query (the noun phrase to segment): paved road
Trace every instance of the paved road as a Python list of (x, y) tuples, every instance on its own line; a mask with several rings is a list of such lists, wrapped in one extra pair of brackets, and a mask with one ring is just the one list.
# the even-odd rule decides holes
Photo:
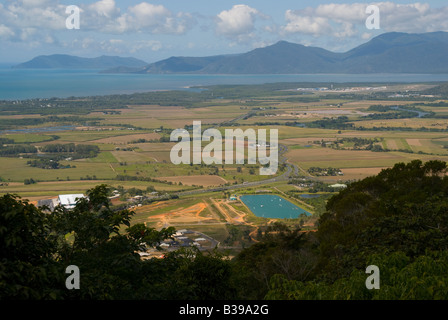
[[(278, 176), (262, 180), (250, 182), (245, 182), (241, 184), (237, 184), (226, 186), (222, 186), (210, 189), (199, 189), (188, 191), (184, 191), (175, 193), (172, 195), (177, 195), (178, 197), (187, 196), (204, 193), (215, 192), (219, 192), (228, 190), (232, 190), (250, 187), (265, 185), (281, 181), (287, 181), (293, 176), (298, 176), (300, 173), (300, 169), (294, 164), (288, 162), (284, 155), (288, 150), (286, 146), (279, 144), (279, 164), (285, 164), (286, 168), (285, 172)], [(149, 199), (163, 199), (167, 197), (162, 195), (163, 196), (158, 196), (152, 197)], [(307, 176), (307, 179), (314, 180), (318, 180), (317, 177)]]
[(274, 182), (285, 181), (289, 180), (289, 179), (292, 174), (296, 175), (299, 173), (299, 169), (296, 165), (286, 162), (286, 158), (283, 156), (286, 152), (288, 150), (286, 146), (282, 145), (279, 145), (279, 163), (282, 164), (284, 163), (286, 165), (286, 169), (284, 173), (278, 176), (259, 181), (247, 182), (240, 184), (231, 185), (227, 186), (221, 186), (216, 188), (210, 189), (202, 189), (187, 191), (179, 192), (175, 194), (180, 197), (185, 196), (196, 194), (211, 192), (217, 192), (221, 191), (238, 189), (269, 184)]

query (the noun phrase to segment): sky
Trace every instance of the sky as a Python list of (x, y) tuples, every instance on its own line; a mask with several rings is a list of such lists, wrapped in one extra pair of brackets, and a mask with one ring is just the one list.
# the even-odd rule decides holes
[[(446, 0), (431, 0), (418, 2), (406, 1), (387, 1), (375, 2), (369, 1), (265, 0), (127, 0), (81, 0), (0, 0), (0, 63), (15, 63), (27, 61), (38, 55), (67, 54), (88, 57), (108, 55), (138, 58), (150, 63), (174, 56), (205, 56), (246, 52), (256, 48), (268, 46), (282, 40), (305, 45), (321, 47), (336, 52), (345, 52), (385, 32), (397, 32), (418, 33), (440, 31), (448, 31), (448, 4)], [(66, 9), (72, 5), (79, 8), (79, 15)], [(377, 6), (378, 12), (366, 10), (371, 5)], [(78, 18), (80, 28), (71, 28)]]

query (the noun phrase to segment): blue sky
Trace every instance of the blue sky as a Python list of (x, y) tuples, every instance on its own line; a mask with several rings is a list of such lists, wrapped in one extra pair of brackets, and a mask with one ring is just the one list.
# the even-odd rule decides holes
[[(131, 56), (152, 62), (172, 56), (202, 56), (227, 53), (239, 53), (272, 44), (281, 40), (321, 47), (334, 51), (344, 52), (382, 33), (394, 31), (416, 33), (439, 31), (448, 31), (448, 3), (442, 0), (420, 1), (349, 1), (249, 0), (245, 1), (211, 0), (167, 0), (163, 1), (141, 0), (122, 1), (118, 0), (86, 0), (82, 1), (68, 0), (0, 0), (0, 62), (22, 62), (42, 54), (64, 53), (88, 57), (103, 55)], [(70, 16), (65, 12), (68, 5), (76, 5), (79, 9), (80, 29), (66, 29), (66, 19)], [(380, 29), (368, 29), (364, 23), (369, 16), (365, 9), (370, 5), (375, 5), (379, 8)]]

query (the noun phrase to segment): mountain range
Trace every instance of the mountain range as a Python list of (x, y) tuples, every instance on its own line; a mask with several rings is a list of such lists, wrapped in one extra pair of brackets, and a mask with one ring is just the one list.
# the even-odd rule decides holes
[[(414, 34), (393, 32), (380, 35), (361, 45), (343, 53), (334, 52), (321, 48), (281, 41), (269, 46), (255, 49), (246, 53), (240, 54), (203, 57), (173, 57), (150, 64), (138, 70), (128, 70), (134, 73), (189, 73), (212, 74), (284, 74), (343, 73), (347, 74), (386, 73), (448, 73), (448, 32), (440, 32)], [(117, 71), (112, 69), (106, 72), (113, 72)]]
[(77, 69), (107, 69), (117, 67), (124, 67), (128, 70), (128, 68), (140, 68), (148, 64), (146, 62), (135, 58), (129, 57), (107, 56), (104, 55), (96, 58), (86, 58), (63, 54), (55, 54), (53, 55), (44, 55), (38, 56), (26, 62), (14, 66), (14, 68), (24, 68), (49, 69), (54, 68)]
[[(119, 58), (115, 57), (116, 66), (104, 67), (103, 73), (151, 73), (155, 74), (174, 73), (220, 74), (339, 74), (398, 73), (426, 73), (430, 74), (439, 73), (448, 73), (448, 32), (438, 32), (415, 34), (392, 32), (382, 34), (361, 45), (346, 52), (334, 52), (321, 48), (281, 41), (269, 46), (255, 49), (245, 53), (228, 55), (221, 55), (201, 57), (191, 57), (175, 56), (149, 64), (138, 65), (141, 60), (135, 65), (120, 63)], [(65, 67), (69, 66), (49, 55), (45, 60), (40, 56), (21, 66), (36, 65), (36, 60), (41, 65), (59, 65)], [(100, 66), (99, 62), (96, 66)]]

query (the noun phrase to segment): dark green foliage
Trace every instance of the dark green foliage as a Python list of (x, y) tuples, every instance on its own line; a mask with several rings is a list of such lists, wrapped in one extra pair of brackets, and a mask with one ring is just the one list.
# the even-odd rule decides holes
[[(38, 208), (11, 195), (6, 195), (0, 198), (0, 299), (98, 299), (220, 299), (234, 297), (230, 279), (231, 273), (230, 262), (217, 253), (205, 254), (193, 249), (166, 254), (166, 259), (141, 260), (136, 251), (144, 244), (150, 247), (157, 247), (163, 240), (171, 237), (176, 230), (171, 227), (158, 231), (141, 224), (130, 225), (130, 220), (134, 213), (127, 210), (113, 210), (109, 201), (110, 188), (103, 184), (87, 191), (87, 198), (78, 200), (76, 207), (70, 211), (58, 206), (52, 214), (44, 213)], [(65, 281), (68, 276), (64, 270), (70, 265), (76, 265), (80, 271), (80, 289), (70, 290), (65, 287)], [(128, 226), (125, 233), (121, 231), (121, 226)]]
[[(184, 300), (227, 299), (448, 299), (448, 182), (446, 162), (438, 161), (423, 162), (416, 160), (406, 164), (399, 163), (375, 176), (351, 184), (345, 189), (329, 199), (325, 210), (318, 222), (318, 231), (307, 233), (278, 222), (259, 228), (252, 244), (230, 260), (217, 251), (206, 253), (192, 247), (165, 253), (163, 259), (142, 260), (136, 252), (143, 246), (157, 248), (163, 240), (172, 237), (175, 228), (156, 230), (141, 224), (130, 225), (133, 212), (110, 206), (109, 197), (111, 190), (104, 184), (87, 191), (87, 198), (79, 200), (75, 208), (69, 211), (59, 206), (51, 215), (11, 195), (0, 197), (0, 299), (180, 299)], [(75, 265), (80, 268), (81, 280), (79, 291), (65, 289), (65, 267)], [(377, 265), (381, 271), (381, 286), (379, 290), (368, 290), (365, 285), (367, 277), (365, 270), (368, 265)]]
[[(27, 126), (33, 126), (40, 125), (46, 123), (53, 123), (73, 125), (74, 124), (84, 124), (97, 122), (104, 119), (100, 118), (91, 118), (75, 116), (58, 116), (50, 115), (46, 117), (27, 118), (17, 119), (0, 119), (0, 129), (10, 129)], [(0, 101), (0, 110), (7, 110), (7, 113), (15, 114), (14, 110), (18, 106), (10, 107), (8, 103)], [(27, 110), (26, 114), (27, 113), (33, 114), (36, 113), (36, 110)], [(72, 113), (73, 111), (71, 110), (67, 113)], [(27, 106), (26, 105), (25, 101), (23, 106)], [(55, 108), (48, 108), (53, 110)]]
[(46, 153), (50, 153), (63, 154), (64, 156), (68, 156), (73, 159), (88, 158), (92, 158), (97, 156), (100, 151), (99, 147), (95, 145), (89, 145), (69, 143), (67, 144), (50, 144), (42, 146), (41, 151)]
[[(317, 234), (318, 248), (316, 270), (311, 279), (304, 281), (289, 278), (282, 272), (270, 277), (269, 290), (265, 298), (270, 299), (433, 299), (448, 299), (447, 267), (448, 261), (448, 179), (445, 174), (447, 169), (446, 162), (430, 161), (424, 164), (418, 159), (407, 164), (399, 163), (375, 176), (351, 184), (343, 191), (329, 199), (325, 213), (320, 217)], [(367, 290), (365, 283), (368, 276), (365, 272), (367, 265), (377, 265), (381, 271), (381, 285), (379, 290)]]
[(307, 123), (306, 122), (306, 127), (309, 128), (316, 128), (335, 129), (339, 129), (343, 130), (346, 129), (350, 129), (354, 127), (354, 124), (348, 121), (351, 121), (345, 116), (340, 116), (335, 119), (331, 119), (325, 118), (321, 120), (317, 120)]
[(381, 271), (381, 279), (380, 290), (368, 290), (365, 285), (367, 275), (362, 270), (356, 269), (349, 276), (340, 278), (332, 283), (311, 281), (303, 282), (287, 279), (282, 275), (273, 276), (270, 281), (271, 289), (265, 297), (271, 300), (446, 300), (448, 296), (448, 284), (446, 280), (448, 276), (448, 256), (447, 252), (429, 252), (413, 261), (402, 252), (395, 252), (391, 254), (378, 254), (369, 256), (368, 264), (377, 265)]
[(386, 112), (391, 110), (393, 109), (389, 106), (379, 105), (372, 105), (366, 110), (369, 111)]
[(57, 251), (57, 237), (51, 232), (51, 219), (34, 206), (11, 195), (4, 195), (0, 199), (0, 299), (55, 299), (61, 296), (64, 278), (63, 269), (54, 259), (54, 255)]
[[(441, 96), (442, 97), (448, 97), (448, 83), (446, 82), (443, 83), (435, 87), (427, 89), (423, 92), (424, 94)], [(441, 102), (441, 106), (443, 106), (443, 102)], [(433, 105), (432, 103), (431, 105)]]
[(31, 160), (27, 161), (27, 165), (34, 167), (45, 169), (57, 169), (68, 168), (72, 167), (70, 165), (66, 166), (62, 166), (58, 161), (49, 159), (42, 158), (35, 160)]
[(13, 144), (16, 142), (12, 139), (6, 138), (0, 138), (0, 145), (4, 146), (2, 145), (6, 144)]
[(448, 243), (448, 179), (444, 174), (446, 170), (446, 163), (438, 161), (430, 161), (424, 164), (419, 159), (406, 164), (402, 163), (396, 164), (393, 168), (384, 170), (376, 176), (354, 183), (329, 200), (327, 206), (327, 212), (320, 217), (318, 236), (321, 244), (322, 258), (329, 269), (345, 275), (349, 272), (351, 267), (360, 267), (364, 264), (366, 255), (377, 252), (387, 252), (402, 251), (412, 258), (424, 254), (426, 250), (446, 250)]
[(28, 178), (30, 179), (25, 179), (24, 182), (25, 185), (33, 184), (38, 183), (32, 178)]
[(167, 258), (167, 262), (169, 261), (176, 266), (172, 274), (167, 275), (168, 280), (166, 284), (170, 290), (171, 299), (184, 300), (182, 299), (193, 300), (216, 300), (231, 299), (235, 298), (235, 289), (231, 281), (232, 273), (231, 264), (229, 260), (223, 259), (223, 255), (216, 251), (209, 254), (205, 254), (194, 248), (190, 248), (185, 250), (181, 250), (169, 254)]
[(266, 228), (260, 241), (245, 249), (234, 259), (234, 281), (238, 284), (239, 296), (245, 299), (263, 299), (269, 288), (269, 281), (271, 277), (278, 273), (285, 275), (288, 279), (305, 280), (310, 274), (313, 268), (315, 258), (306, 250), (304, 250), (306, 237), (304, 233), (300, 233), (300, 229), (291, 229), (281, 223), (275, 223)]
[(310, 174), (311, 174), (319, 176), (338, 176), (341, 170), (337, 168), (327, 167), (329, 168), (311, 167), (307, 170)]
[(24, 153), (30, 153), (34, 154), (38, 152), (37, 151), (36, 147), (30, 145), (20, 144), (14, 144), (12, 145), (0, 145), (0, 156), (4, 156), (8, 157), (13, 156), (17, 156)]

